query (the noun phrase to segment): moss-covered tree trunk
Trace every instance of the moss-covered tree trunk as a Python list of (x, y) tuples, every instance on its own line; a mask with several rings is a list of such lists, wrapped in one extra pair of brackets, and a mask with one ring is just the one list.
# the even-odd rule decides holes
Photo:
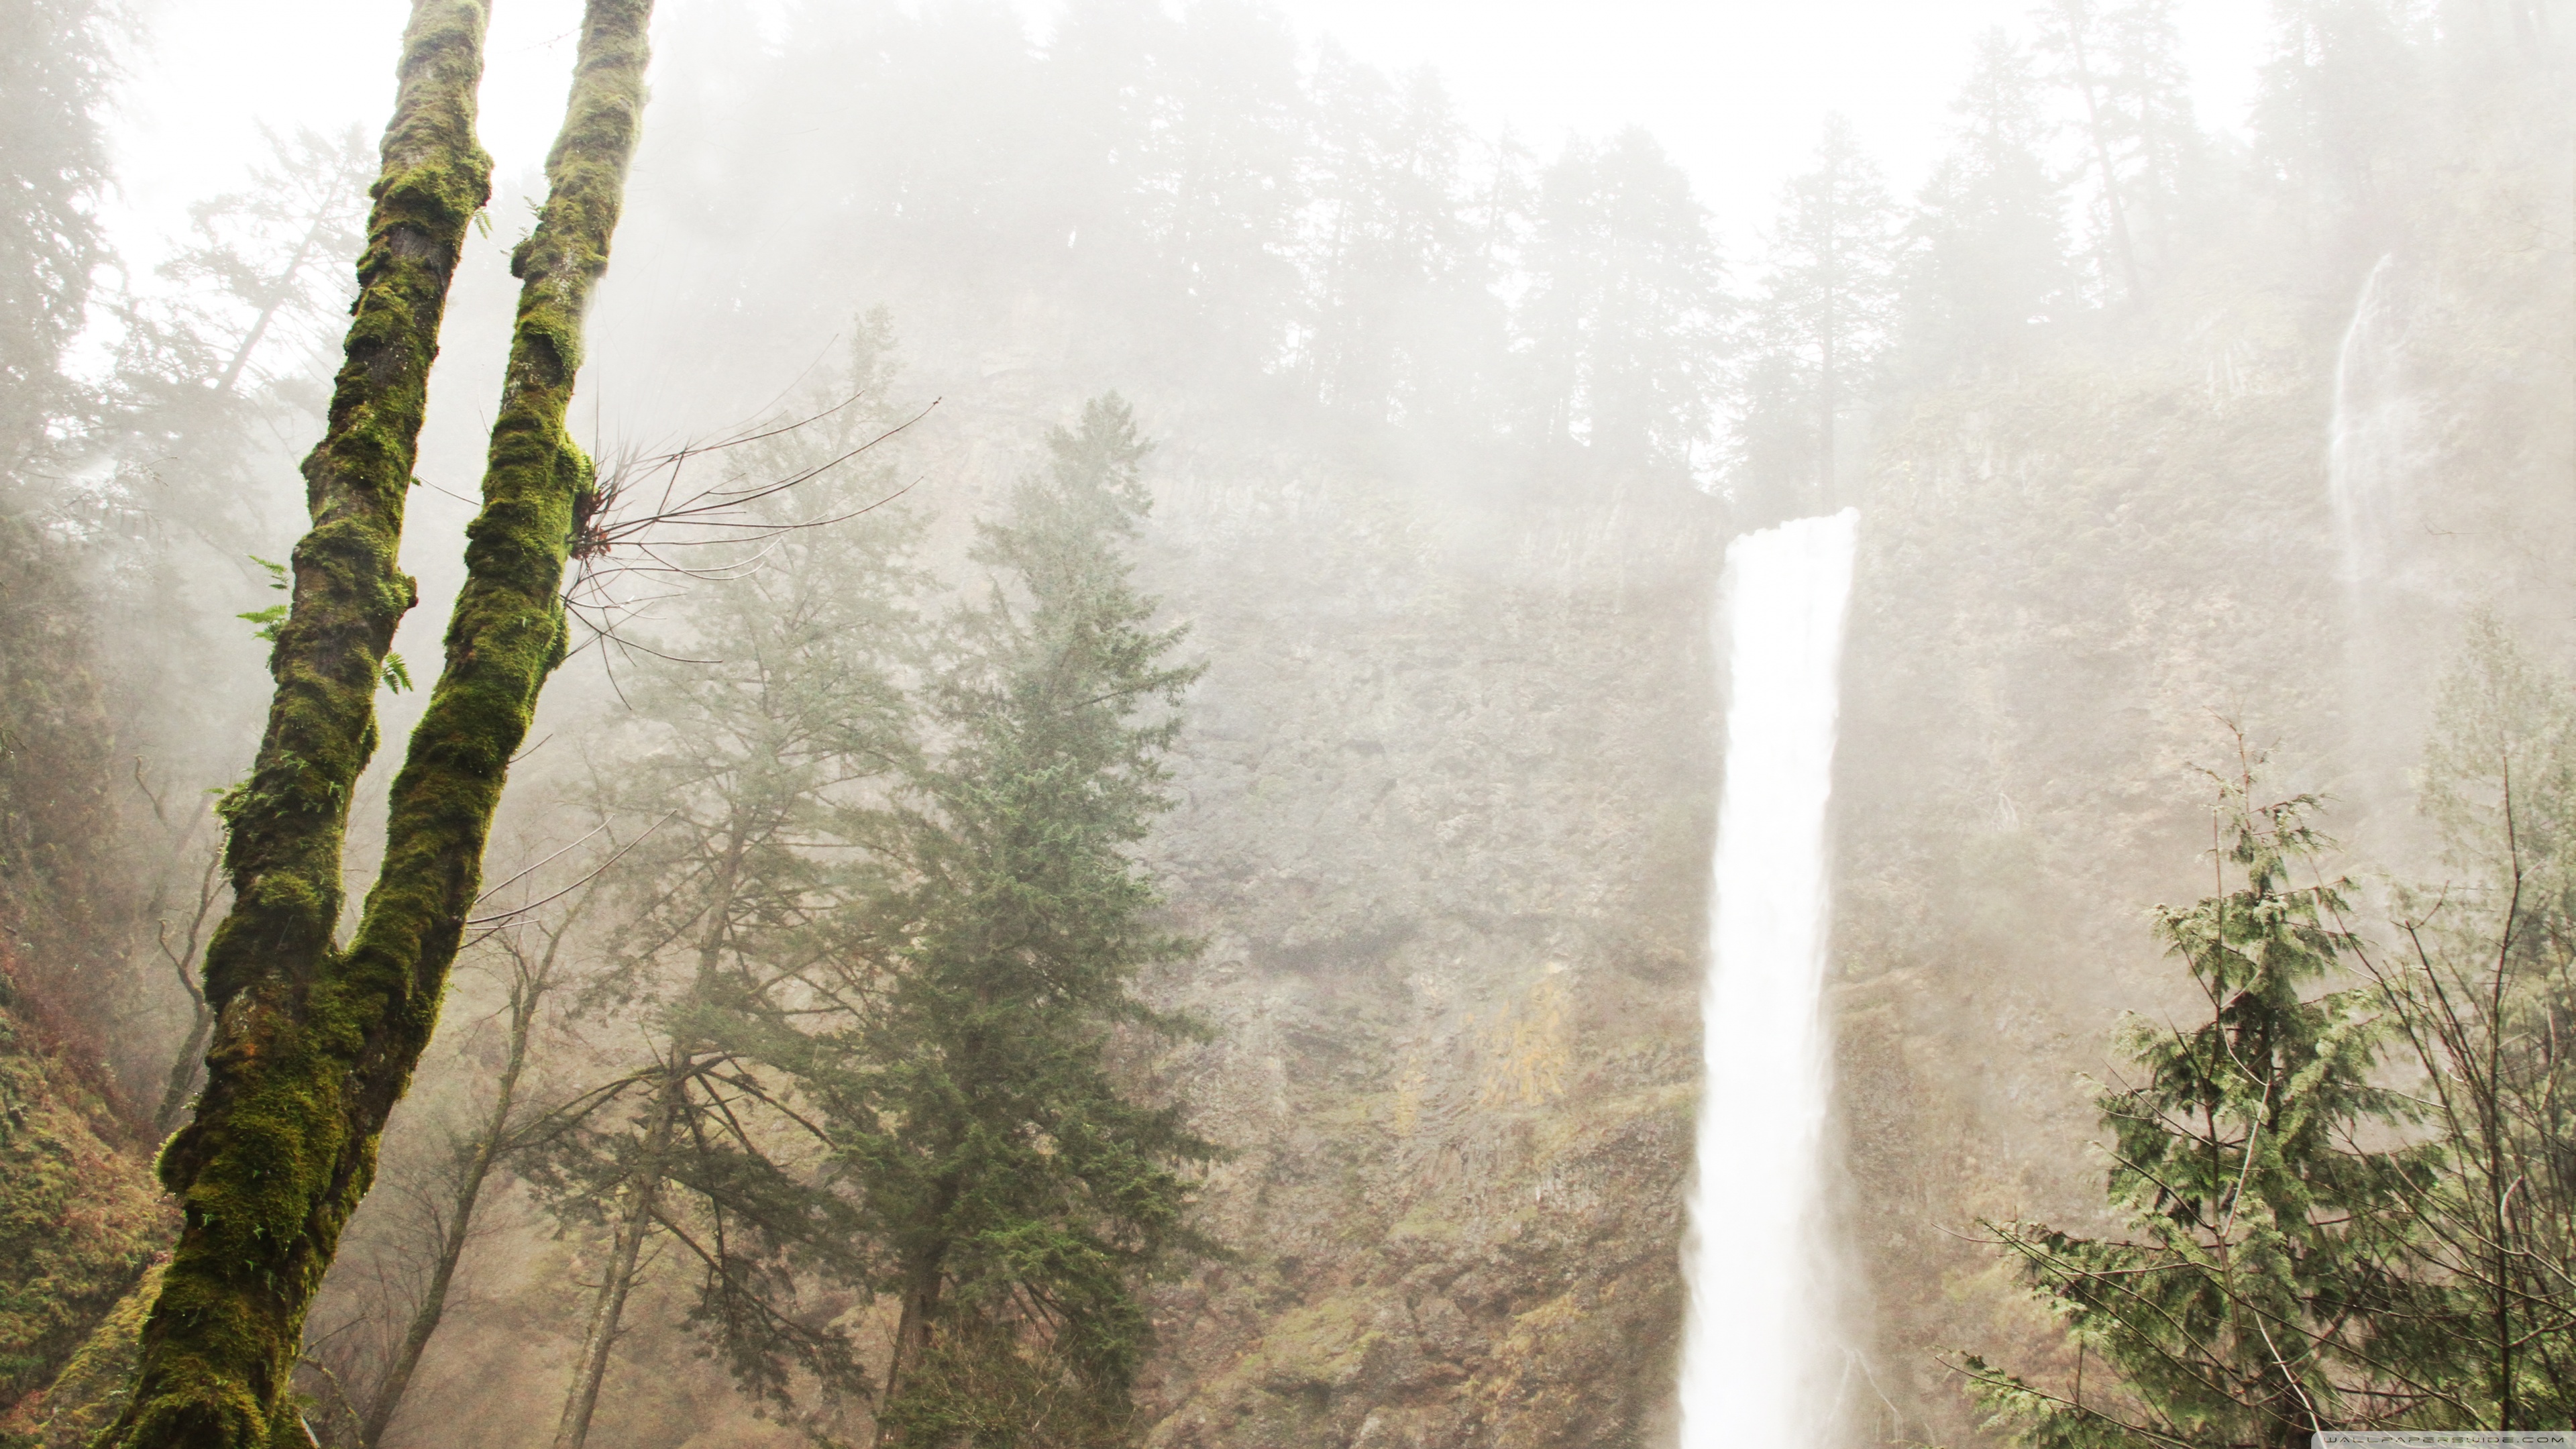
[(331, 1009), (332, 935), (342, 909), (341, 858), (351, 791), (377, 740), (373, 703), (386, 648), (417, 592), (395, 565), (444, 304), (470, 221), (487, 199), (490, 164), (473, 133), (487, 13), (482, 0), (416, 0), (403, 43), (396, 107), (386, 132), (356, 299), (324, 437), (304, 463), (312, 527), (295, 548), (292, 606), (272, 654), (273, 705), (251, 776), (224, 801), (234, 902), (209, 946), (204, 979), (216, 1026), (196, 1116), (165, 1149), (160, 1175), (184, 1206), (183, 1234), (145, 1327), (135, 1392), (115, 1430), (130, 1445), (252, 1445), (268, 1439), (295, 1360), (304, 1306), (320, 1280), (355, 1192), (337, 1188), (346, 1136), (334, 1096), (343, 1067), (313, 1027)]
[(506, 1053), (491, 1104), (458, 1172), (427, 1282), (392, 1363), (370, 1397), (360, 1425), (361, 1449), (376, 1449), (399, 1408), (428, 1345), (442, 1323), (446, 1302), (471, 1236), (482, 1191), (512, 1143), (517, 1089), (532, 1054), (531, 1038), (567, 928), (553, 930), (543, 954), (532, 967), (522, 954), (508, 1001), (509, 1023)]
[[(589, 464), (564, 430), (586, 303), (605, 266), (641, 113), (650, 0), (589, 0), (565, 126), (548, 161), (550, 193), (536, 230), (512, 257), (523, 287), (479, 513), (468, 530), (468, 577), (447, 632), (445, 665), (393, 789), (385, 862), (350, 949), (331, 950), (347, 792), (374, 739), (370, 703), (385, 644), (414, 591), (392, 567), (421, 388), (399, 390), (410, 409), (395, 469), (392, 421), (354, 434), (360, 458), (375, 465), (358, 504), (326, 515), (323, 486), (340, 454), (342, 400), (318, 458), (314, 531), (297, 547), (297, 600), (279, 649), (280, 694), (259, 769), (233, 810), (237, 904), (209, 955), (210, 995), (222, 1003), (207, 1089), (195, 1119), (165, 1154), (165, 1181), (182, 1197), (187, 1225), (146, 1333), (136, 1393), (114, 1437), (128, 1449), (239, 1449), (288, 1441), (296, 1432), (286, 1396), (305, 1311), (374, 1168), (377, 1139), (427, 1040), (480, 880), (480, 860), (507, 769), (564, 641), (559, 594), (576, 499), (592, 487)], [(406, 48), (404, 101), (389, 139), (378, 207), (418, 186), (454, 200), (446, 233), (377, 223), (366, 265), (428, 257), (450, 268), (488, 167), (465, 135), (434, 154), (473, 161), (474, 194), (426, 186), (430, 162), (396, 163), (422, 75), (446, 84), (445, 115), (467, 119), (484, 18), (481, 4), (421, 0)], [(341, 384), (352, 405), (366, 403), (374, 365), (361, 357), (365, 299)], [(382, 366), (424, 382), (433, 339), (425, 334)], [(331, 726), (299, 734), (308, 715)]]

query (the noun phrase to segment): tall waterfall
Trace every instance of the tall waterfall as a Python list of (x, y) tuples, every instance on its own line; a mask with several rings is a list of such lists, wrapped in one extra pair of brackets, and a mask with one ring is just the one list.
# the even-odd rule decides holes
[(1723, 586), (1731, 689), (1715, 869), (1711, 961), (1703, 998), (1705, 1083), (1697, 1127), (1697, 1174), (1688, 1208), (1689, 1302), (1680, 1377), (1681, 1449), (1818, 1449), (1828, 1433), (1836, 1355), (1829, 1325), (1830, 1264), (1822, 1239), (1828, 1052), (1820, 1006), (1829, 894), (1826, 828), (1839, 709), (1839, 670), (1858, 516), (1848, 510), (1738, 538), (1728, 547)]
[(2327, 447), (2327, 481), (2343, 591), (2344, 740), (2339, 774), (2330, 791), (2344, 808), (2339, 834), (2374, 858), (2392, 864), (2403, 856), (2417, 826), (2407, 774), (2424, 726), (2422, 568), (2420, 500), (2413, 496), (2424, 448), (2421, 403), (2407, 372), (2408, 305), (2394, 256), (2382, 257), (2365, 278), (2337, 353)]
[(2395, 549), (2403, 485), (2412, 460), (2419, 426), (2415, 400), (2405, 385), (2402, 348), (2404, 324), (2391, 279), (2393, 256), (2383, 257), (2367, 276), (2337, 354), (2328, 449), (2328, 481), (2343, 578), (2356, 595), (2356, 608), (2366, 603), (2366, 591), (2381, 586), (2398, 560)]

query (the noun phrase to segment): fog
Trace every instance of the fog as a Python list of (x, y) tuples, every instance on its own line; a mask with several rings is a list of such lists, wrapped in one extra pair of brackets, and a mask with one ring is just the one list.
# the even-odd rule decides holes
[[(612, 85), (548, 179), (583, 25), (640, 0), (511, 0), (492, 8), (478, 96), (492, 196), (366, 254), (413, 299), (344, 336), (407, 22), (472, 4), (0, 0), (0, 370), (0, 1217), (31, 1245), (1, 1283), (0, 1445), (284, 1443), (1056, 1449), (1800, 1449), (2303, 1445), (2319, 1429), (2563, 1429), (2576, 1400), (2576, 252), (2576, 13), (2567, 0), (1603, 0), (663, 0), (636, 111)], [(246, 1373), (217, 1435), (169, 1405)], [(622, 173), (618, 204), (545, 206)]]
[[(1307, 47), (1329, 41), (1391, 74), (1427, 65), (1439, 70), (1467, 120), (1484, 133), (1508, 126), (1544, 149), (1572, 130), (1601, 136), (1633, 124), (1651, 129), (1690, 174), (1721, 235), (1741, 244), (1768, 216), (1778, 185), (1802, 165), (1825, 113), (1846, 113), (1900, 186), (1916, 184), (1936, 160), (1951, 122), (1947, 108), (1980, 29), (2023, 22), (2021, 3), (1647, 3), (1643, 0), (1576, 6), (1535, 1), (1480, 7), (1471, 18), (1439, 0), (1392, 3), (1301, 3), (1276, 7)], [(150, 259), (190, 199), (230, 186), (262, 123), (331, 128), (381, 115), (401, 6), (264, 3), (247, 12), (167, 5), (154, 12), (119, 106), (118, 244), (129, 259)], [(537, 0), (496, 12), (482, 134), (505, 176), (537, 165), (560, 115), (556, 84), (569, 60), (580, 7), (565, 0)], [(2242, 131), (2270, 20), (2256, 0), (2186, 0), (2176, 6), (2201, 119), (2220, 131)], [(1061, 6), (1023, 0), (1015, 7), (1034, 39), (1046, 36)], [(778, 35), (781, 5), (772, 0), (719, 12), (747, 13)]]

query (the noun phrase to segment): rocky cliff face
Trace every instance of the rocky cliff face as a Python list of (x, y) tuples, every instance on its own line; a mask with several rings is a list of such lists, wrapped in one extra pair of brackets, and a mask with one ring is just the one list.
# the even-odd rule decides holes
[(1173, 459), (1146, 570), (1210, 661), (1176, 775), (1183, 802), (1156, 843), (1179, 915), (1209, 936), (1205, 956), (1159, 989), (1217, 1026), (1216, 1038), (1155, 1064), (1164, 1081), (1199, 1104), (1202, 1129), (1235, 1149), (1206, 1192), (1211, 1225), (1239, 1256), (1160, 1291), (1156, 1308), (1165, 1347), (1147, 1397), (1155, 1446), (1610, 1445), (1654, 1442), (1668, 1409), (1680, 1314), (1679, 1245), (1697, 1079), (1699, 965), (1716, 759), (1708, 616), (1720, 560), (1717, 508), (1683, 487), (1630, 484), (1572, 504), (1444, 495), (1351, 473), (1253, 480)]

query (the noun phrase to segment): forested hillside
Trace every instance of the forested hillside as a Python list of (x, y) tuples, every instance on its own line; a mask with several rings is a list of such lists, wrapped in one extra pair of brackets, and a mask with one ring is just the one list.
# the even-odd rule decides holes
[[(1757, 236), (1722, 235), (1654, 136), (1480, 134), (1429, 71), (1388, 76), (1254, 4), (1080, 0), (1038, 34), (1001, 6), (867, 2), (662, 9), (641, 136), (587, 327), (517, 314), (516, 403), (532, 349), (581, 391), (561, 428), (563, 606), (481, 872), (439, 920), (461, 948), (427, 1043), (312, 1306), (281, 1403), (326, 1445), (585, 1444), (1661, 1445), (1670, 1443), (1723, 716), (1716, 583), (1730, 536), (1850, 505), (1862, 520), (1836, 782), (1832, 976), (1840, 1440), (1853, 1444), (2109, 1443), (2125, 1431), (1972, 1388), (1980, 1364), (2134, 1419), (2163, 1401), (2004, 1247), (2044, 1223), (2086, 1240), (2125, 1232), (2099, 1099), (2137, 1085), (2121, 1019), (2200, 1020), (2205, 962), (2157, 911), (2349, 881), (2316, 977), (2264, 985), (2294, 997), (2398, 979), (2410, 920), (2470, 955), (2496, 929), (2542, 1024), (2561, 1023), (2576, 797), (2563, 700), (2576, 656), (2576, 16), (2552, 0), (2282, 0), (2248, 120), (2198, 116), (2172, 4), (2055, 0), (1979, 40), (1938, 169), (1899, 187), (1836, 119)], [(385, 193), (371, 134), (282, 134), (151, 275), (115, 270), (101, 215), (117, 58), (149, 53), (149, 29), (88, 0), (0, 0), (0, 373), (0, 1213), (30, 1247), (0, 1268), (0, 1433), (65, 1446), (109, 1423), (176, 1218), (151, 1163), (192, 1111), (229, 983), (202, 974), (237, 873), (216, 852), (277, 778), (249, 773), (300, 578), (298, 459), (324, 434), (351, 275)], [(440, 643), (545, 178), (503, 175), (460, 245), (399, 552), (422, 600), (363, 674), (369, 769), (340, 794), (350, 891), (314, 951), (349, 948), (413, 722), (475, 653)], [(2327, 839), (2271, 884), (2221, 862), (2210, 773), (2301, 806)], [(2501, 1389), (2369, 1386), (2346, 1420), (2483, 1427)], [(2392, 1016), (2375, 1086), (2438, 1097)], [(2491, 784), (2483, 740), (2539, 780)], [(2432, 1152), (2440, 1115), (2387, 1118)]]

